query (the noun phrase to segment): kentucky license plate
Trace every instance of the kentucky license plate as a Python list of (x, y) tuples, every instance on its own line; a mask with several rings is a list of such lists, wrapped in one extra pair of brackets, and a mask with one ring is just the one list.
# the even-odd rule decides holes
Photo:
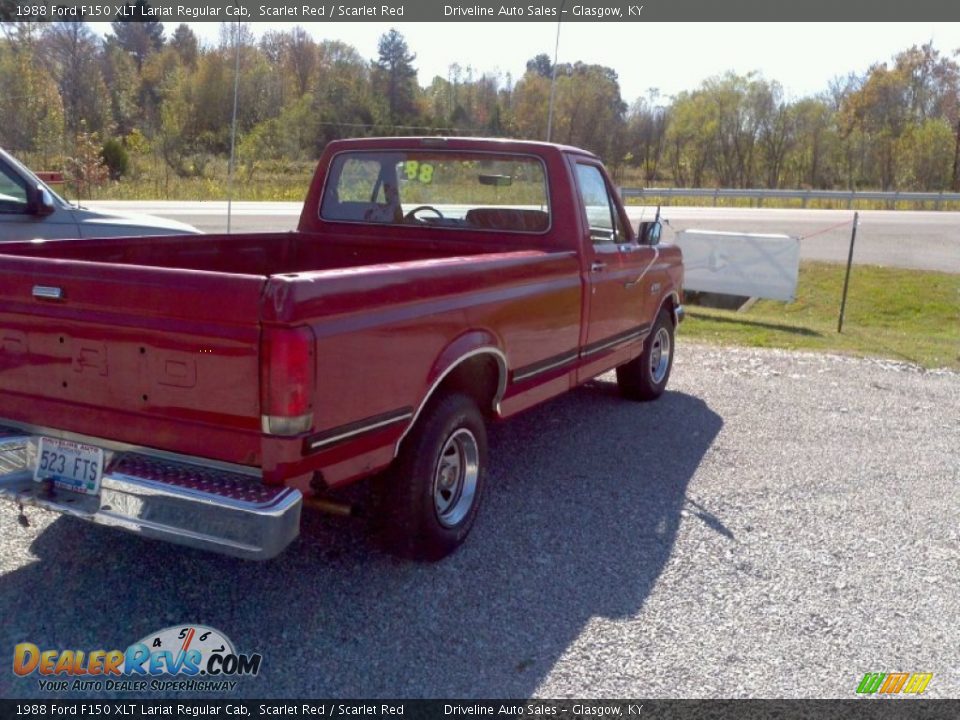
[(40, 438), (36, 466), (33, 479), (39, 482), (52, 480), (55, 486), (70, 491), (85, 494), (95, 494), (99, 491), (103, 468), (103, 450), (97, 447), (60, 439)]

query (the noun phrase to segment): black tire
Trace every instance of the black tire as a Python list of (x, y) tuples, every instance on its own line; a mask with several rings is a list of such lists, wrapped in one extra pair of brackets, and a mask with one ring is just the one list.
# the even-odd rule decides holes
[(668, 309), (662, 309), (658, 315), (650, 334), (646, 339), (643, 351), (637, 358), (617, 368), (617, 380), (622, 395), (630, 400), (647, 401), (658, 399), (665, 390), (671, 373), (675, 348), (674, 335), (674, 325)]
[(483, 492), (487, 463), (487, 438), (484, 420), (474, 401), (463, 394), (453, 394), (431, 401), (424, 409), (415, 426), (402, 444), (397, 458), (390, 470), (378, 479), (377, 516), (381, 539), (388, 551), (410, 559), (436, 561), (450, 554), (464, 542), (474, 523)]

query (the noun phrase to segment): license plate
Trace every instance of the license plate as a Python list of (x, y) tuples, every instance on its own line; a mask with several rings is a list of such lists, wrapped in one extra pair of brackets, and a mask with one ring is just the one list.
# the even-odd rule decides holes
[(60, 439), (40, 438), (34, 480), (41, 481), (52, 480), (55, 486), (70, 491), (85, 494), (98, 494), (103, 468), (103, 450), (97, 447)]

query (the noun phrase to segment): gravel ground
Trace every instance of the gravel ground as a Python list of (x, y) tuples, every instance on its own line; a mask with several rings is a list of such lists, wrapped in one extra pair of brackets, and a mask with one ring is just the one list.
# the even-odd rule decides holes
[[(681, 341), (670, 392), (654, 405), (620, 401), (610, 375), (492, 430), (489, 494), (473, 535), (458, 554), (432, 567), (397, 561), (375, 549), (359, 521), (321, 516), (308, 518), (304, 537), (274, 563), (251, 564), (160, 544), (35, 510), (23, 529), (12, 506), (0, 506), (0, 652), (23, 640), (53, 648), (121, 648), (152, 631), (184, 621), (209, 624), (225, 632), (242, 651), (264, 653), (263, 672), (237, 687), (249, 697), (851, 697), (864, 672), (934, 672), (927, 697), (960, 697), (960, 375), (878, 361), (773, 351), (693, 347)], [(18, 680), (6, 669), (0, 673), (0, 697), (42, 696), (35, 679)]]

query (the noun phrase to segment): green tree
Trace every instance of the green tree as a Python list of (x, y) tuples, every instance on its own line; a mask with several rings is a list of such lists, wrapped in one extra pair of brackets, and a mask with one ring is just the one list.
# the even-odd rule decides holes
[(834, 186), (840, 178), (837, 166), (837, 160), (840, 144), (836, 126), (836, 115), (828, 100), (824, 98), (806, 98), (797, 102), (792, 109), (795, 126), (796, 141), (788, 159), (792, 186), (822, 189), (828, 189)]
[(552, 137), (557, 141), (585, 148), (605, 157), (615, 168), (622, 157), (621, 149), (627, 106), (622, 100), (616, 72), (608, 67), (577, 62), (571, 65), (558, 66)]
[(109, 121), (110, 98), (108, 90), (104, 82), (99, 59), (100, 43), (85, 22), (55, 22), (45, 26), (38, 47), (43, 62), (58, 87), (62, 102), (67, 133), (71, 137), (77, 134), (83, 124), (87, 132), (99, 132)]
[[(154, 142), (156, 150), (163, 159), (164, 167), (172, 170), (179, 175), (187, 175), (191, 174), (187, 161), (188, 156), (195, 152), (198, 135), (198, 119), (194, 110), (196, 100), (195, 95), (195, 81), (184, 68), (180, 67), (164, 80), (162, 91), (163, 100), (159, 107), (158, 125)], [(165, 172), (165, 179), (169, 180), (169, 176)]]
[[(896, 55), (891, 63), (875, 63), (859, 83), (843, 96), (840, 106), (839, 124), (850, 154), (856, 158), (858, 180), (890, 189), (905, 183), (928, 184), (933, 178), (942, 177), (937, 182), (949, 184), (929, 162), (923, 160), (922, 167), (915, 165), (913, 151), (936, 146), (949, 155), (944, 140), (957, 120), (960, 85), (960, 68), (952, 58), (944, 57), (929, 43), (922, 46), (914, 46)], [(928, 124), (929, 119), (945, 122)]]
[(121, 141), (115, 138), (110, 138), (103, 143), (100, 155), (102, 162), (107, 169), (111, 179), (117, 180), (122, 176), (128, 173), (130, 164), (129, 155)]
[(894, 69), (905, 79), (905, 99), (913, 117), (921, 121), (935, 117), (942, 117), (952, 121), (957, 118), (957, 108), (960, 101), (960, 67), (953, 58), (945, 57), (933, 47), (932, 42), (918, 47), (916, 45), (894, 56)]
[(194, 32), (188, 25), (181, 23), (174, 31), (170, 39), (169, 44), (176, 52), (181, 62), (191, 70), (195, 68), (199, 54), (199, 42)]
[(797, 120), (793, 108), (784, 100), (782, 86), (776, 81), (758, 83), (754, 91), (754, 109), (756, 113), (758, 130), (757, 139), (759, 150), (761, 167), (766, 188), (780, 188), (785, 178), (788, 156), (796, 141)]
[(139, 72), (148, 56), (152, 53), (162, 49), (164, 42), (164, 31), (162, 23), (147, 18), (153, 17), (145, 13), (151, 7), (146, 0), (137, 0), (133, 3), (128, 3), (125, 7), (126, 16), (124, 20), (118, 20), (111, 23), (113, 35), (108, 38), (108, 42), (114, 42), (133, 57)]
[(239, 146), (238, 155), (245, 170), (247, 181), (251, 180), (257, 168), (265, 161), (277, 161), (301, 159), (312, 150), (312, 139), (307, 131), (314, 112), (312, 95), (306, 94), (283, 109), (279, 116), (261, 122), (244, 135)]
[(765, 90), (764, 81), (751, 74), (742, 76), (729, 72), (722, 76), (709, 79), (704, 82), (702, 89), (706, 96), (709, 109), (708, 115), (715, 145), (715, 151), (712, 164), (719, 183), (722, 187), (748, 187), (753, 186), (756, 169), (755, 157), (757, 140), (761, 121), (761, 97)]
[(952, 178), (953, 158), (956, 139), (951, 124), (943, 117), (928, 118), (917, 125), (911, 125), (905, 132), (901, 139), (900, 156), (905, 159), (900, 170), (899, 185), (927, 191), (938, 191), (948, 189)]
[(290, 31), (284, 60), (286, 68), (295, 81), (296, 95), (300, 97), (307, 93), (317, 64), (317, 45), (302, 27), (296, 26)]
[(373, 80), (376, 89), (386, 99), (389, 121), (395, 125), (407, 123), (417, 117), (417, 98), (419, 89), (417, 83), (417, 72), (412, 64), (417, 56), (410, 52), (405, 39), (394, 27), (380, 37), (378, 44), (378, 58), (374, 64)]
[(679, 93), (671, 107), (671, 121), (667, 129), (665, 141), (666, 155), (674, 184), (678, 186), (707, 187), (707, 173), (709, 165), (716, 151), (716, 131), (718, 123), (714, 113), (714, 109), (707, 95), (701, 91)]
[(517, 137), (541, 140), (545, 138), (548, 115), (548, 107), (550, 92), (550, 80), (536, 72), (527, 71), (517, 82), (513, 90), (511, 101), (511, 111), (512, 125), (516, 130)]
[(872, 66), (862, 87), (847, 97), (841, 111), (841, 122), (845, 138), (853, 142), (860, 141), (860, 173), (869, 177), (878, 178), (883, 190), (893, 189), (896, 184), (900, 145), (899, 141), (907, 126), (909, 115), (905, 77), (895, 70), (891, 70), (882, 63)]
[(317, 155), (328, 141), (342, 137), (367, 135), (389, 131), (384, 125), (389, 122), (386, 105), (374, 95), (370, 66), (354, 48), (340, 41), (323, 41), (318, 48), (318, 66), (312, 81), (312, 102), (314, 111), (312, 117), (313, 152)]
[(64, 125), (63, 106), (57, 85), (37, 62), (35, 42), (26, 42), (21, 45), (0, 41), (0, 119), (0, 144), (15, 153), (36, 154), (41, 165), (47, 168), (55, 155), (59, 153)]
[(549, 56), (545, 53), (541, 53), (526, 62), (526, 71), (529, 73), (534, 73), (544, 78), (552, 78), (553, 64)]
[(82, 122), (75, 137), (73, 152), (66, 162), (66, 178), (75, 187), (78, 199), (92, 197), (94, 189), (99, 187), (105, 183), (108, 177), (108, 170), (102, 159), (98, 134), (86, 131)]
[[(183, 68), (187, 77), (191, 77), (194, 69), (182, 62), (180, 55), (174, 47), (167, 45), (163, 50), (151, 54), (145, 62), (138, 79), (139, 85), (138, 94), (137, 123), (147, 135), (152, 136), (160, 124), (161, 107), (164, 101), (164, 91), (170, 87), (169, 79), (174, 76)], [(132, 59), (128, 58), (131, 64)]]
[(133, 58), (116, 44), (106, 43), (101, 58), (101, 67), (104, 81), (109, 93), (111, 119), (116, 132), (123, 136), (133, 130), (141, 116), (140, 77)]
[(626, 136), (626, 149), (632, 164), (641, 168), (643, 173), (644, 183), (649, 185), (656, 179), (665, 150), (666, 142), (666, 133), (670, 120), (670, 109), (660, 102), (659, 93), (655, 90), (651, 90), (646, 98), (639, 98), (631, 109), (627, 119)]
[(422, 121), (438, 128), (450, 128), (455, 132), (475, 134), (502, 135), (505, 129), (504, 112), (501, 104), (502, 94), (501, 79), (498, 74), (488, 73), (475, 77), (472, 67), (463, 68), (456, 63), (449, 67), (448, 78), (435, 77), (432, 83), (423, 93), (424, 106), (426, 115)]
[[(624, 139), (625, 121), (627, 107), (622, 99), (616, 72), (609, 67), (577, 62), (572, 64), (562, 64), (557, 67), (552, 136), (555, 141), (580, 146), (607, 157), (615, 165), (622, 157), (621, 147)], [(511, 100), (513, 125), (521, 136), (542, 140), (546, 135), (546, 125), (548, 120), (551, 79), (540, 72), (536, 57), (528, 63), (528, 70), (514, 88)]]

